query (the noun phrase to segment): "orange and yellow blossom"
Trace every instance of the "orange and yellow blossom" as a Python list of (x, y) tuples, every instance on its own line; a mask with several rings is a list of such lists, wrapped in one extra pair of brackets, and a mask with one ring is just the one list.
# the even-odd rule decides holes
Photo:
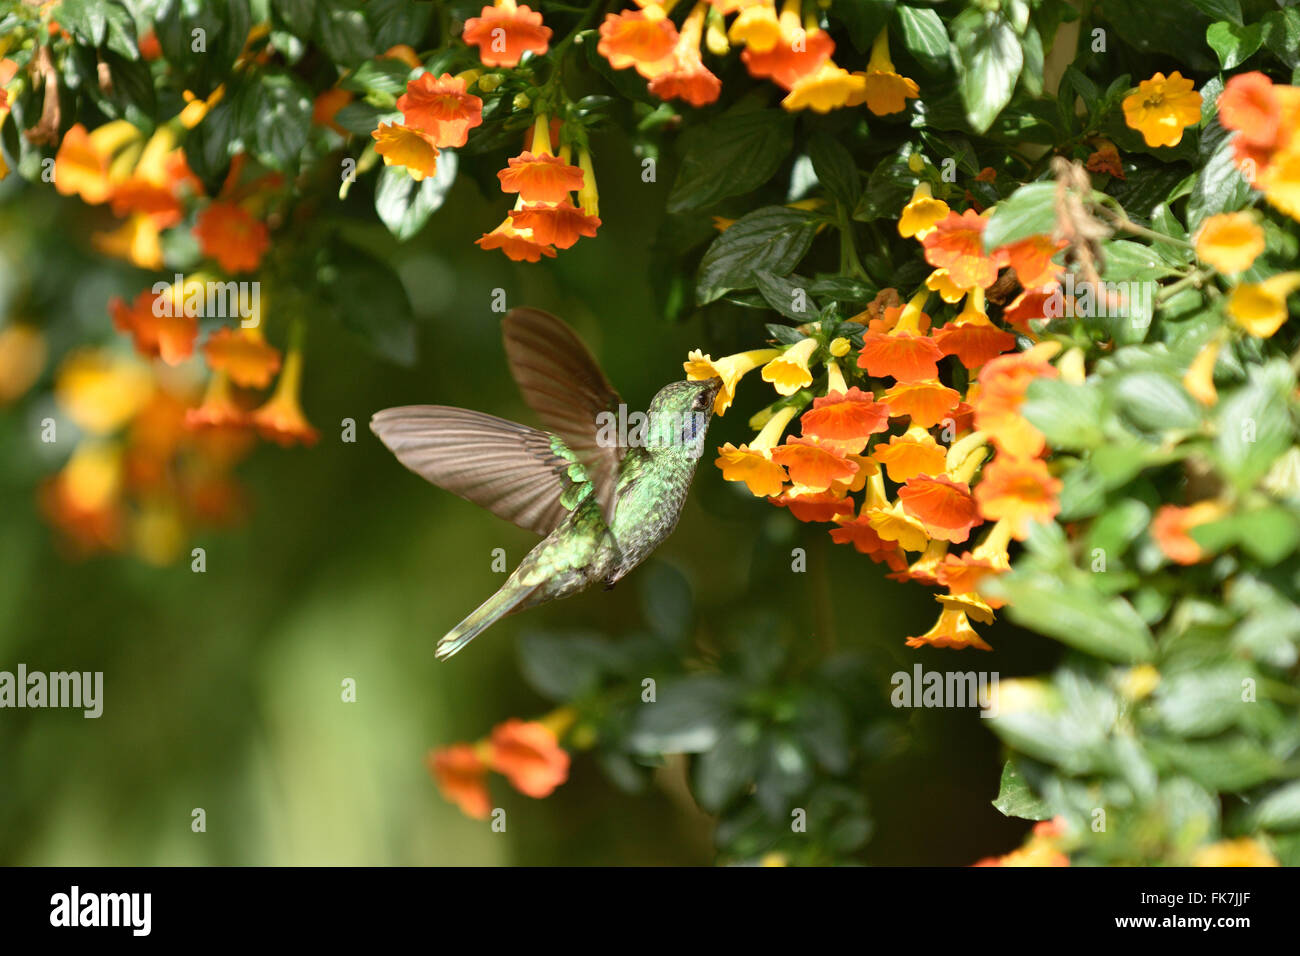
[(597, 49), (615, 70), (633, 67), (647, 80), (672, 67), (672, 52), (679, 38), (678, 32), (672, 20), (667, 17), (662, 7), (652, 3), (642, 11), (625, 10), (617, 14), (607, 13), (599, 29), (600, 39)]
[[(907, 238), (914, 237), (921, 242), (933, 229), (936, 224), (946, 218), (951, 211), (948, 205), (942, 200), (933, 197), (930, 184), (923, 181), (915, 187), (912, 197), (902, 211), (897, 227), (900, 236)], [(945, 295), (945, 301), (956, 301), (948, 299)]]
[(482, 124), (482, 98), (467, 93), (467, 79), (446, 73), (437, 78), (431, 73), (425, 73), (408, 83), (405, 93), (396, 100), (396, 108), (402, 112), (405, 126), (429, 135), (435, 148), (456, 148), (466, 145), (469, 130)]
[(1162, 505), (1157, 511), (1151, 522), (1150, 535), (1160, 549), (1171, 561), (1181, 565), (1192, 565), (1204, 560), (1206, 554), (1190, 533), (1195, 527), (1218, 520), (1226, 514), (1226, 509), (1221, 503), (1214, 501), (1204, 501), (1187, 507), (1181, 507), (1170, 504)]
[(186, 310), (173, 308), (154, 308), (158, 296), (149, 289), (138, 294), (129, 306), (118, 296), (109, 301), (109, 311), (115, 327), (122, 333), (130, 335), (137, 351), (148, 357), (158, 356), (167, 365), (178, 365), (192, 354), (198, 331), (197, 317), (186, 315)]
[(262, 388), (268, 384), (281, 366), (280, 351), (265, 341), (259, 325), (235, 329), (228, 327), (219, 328), (209, 336), (202, 349), (208, 366), (214, 370), (226, 372), (234, 384), (245, 387)]
[(509, 159), (507, 168), (497, 173), (504, 193), (518, 193), (522, 202), (559, 203), (569, 199), (569, 193), (583, 189), (585, 177), (584, 170), (553, 154), (549, 121), (545, 114), (538, 114), (533, 127), (532, 149)]
[(1255, 838), (1245, 837), (1233, 840), (1224, 840), (1200, 847), (1193, 857), (1192, 865), (1199, 867), (1280, 867), (1279, 862), (1261, 841)]
[(701, 381), (716, 377), (722, 379), (722, 385), (715, 400), (714, 412), (723, 416), (734, 400), (736, 387), (742, 377), (781, 354), (781, 349), (763, 348), (734, 354), (715, 360), (699, 350), (692, 350), (683, 366), (688, 381)]
[(951, 282), (962, 289), (987, 288), (996, 280), (1000, 268), (1005, 262), (1005, 254), (998, 250), (991, 254), (984, 251), (983, 235), (988, 219), (972, 210), (961, 213), (952, 212), (936, 223), (923, 239), (926, 260), (930, 265), (946, 269)]
[(997, 521), (1005, 519), (1009, 522), (1011, 536), (1020, 541), (1027, 539), (1031, 523), (1050, 521), (1059, 511), (1058, 496), (1062, 487), (1061, 481), (1051, 476), (1045, 462), (1036, 458), (1022, 459), (1000, 455), (984, 471), (974, 493), (980, 512), (986, 519)]
[(812, 337), (806, 337), (783, 351), (764, 366), (761, 373), (763, 381), (770, 383), (781, 396), (790, 396), (812, 383), (812, 373), (809, 367), (809, 363), (818, 347), (818, 341)]
[(1260, 338), (1269, 338), (1277, 332), (1289, 317), (1287, 298), (1300, 287), (1300, 270), (1273, 276), (1259, 283), (1243, 283), (1234, 287), (1227, 298), (1226, 312), (1233, 322), (1253, 336)]
[(871, 54), (865, 73), (860, 74), (864, 79), (864, 88), (860, 96), (851, 101), (848, 105), (858, 105), (865, 102), (869, 110), (876, 115), (886, 115), (906, 110), (906, 100), (919, 97), (919, 88), (916, 82), (897, 73), (889, 54), (888, 29), (882, 29), (873, 43)]
[(1131, 128), (1141, 132), (1148, 147), (1175, 146), (1181, 141), (1184, 128), (1199, 124), (1201, 117), (1201, 95), (1195, 91), (1193, 82), (1174, 70), (1167, 79), (1161, 71), (1140, 83), (1137, 90), (1126, 97), (1122, 103), (1126, 124)]
[(491, 804), (486, 782), (488, 767), (478, 748), (470, 744), (455, 744), (429, 752), (426, 758), (426, 764), (444, 798), (454, 803), (468, 816), (475, 819), (486, 819), (491, 813)]
[(945, 606), (933, 626), (924, 634), (917, 636), (909, 636), (906, 640), (906, 646), (915, 648), (927, 645), (938, 648), (964, 649), (970, 647), (991, 652), (992, 647), (981, 638), (970, 623), (965, 611), (957, 607), (949, 607)]
[(983, 289), (975, 288), (968, 294), (963, 311), (934, 334), (935, 342), (944, 355), (955, 355), (966, 369), (974, 370), (1015, 347), (1016, 340), (1014, 335), (996, 327), (989, 318), (984, 306), (985, 295)]
[(930, 293), (928, 289), (918, 293), (903, 307), (892, 307), (885, 310), (884, 319), (886, 324), (893, 322), (893, 327), (887, 332), (872, 329), (863, 334), (863, 342), (858, 358), (858, 366), (874, 377), (892, 376), (900, 383), (936, 378), (938, 373), (937, 362), (943, 356), (935, 341), (923, 333), (923, 329), (928, 329), (930, 320), (923, 310)]
[(295, 340), (291, 345), (274, 392), (268, 401), (249, 415), (249, 421), (265, 438), (286, 446), (296, 442), (306, 445), (314, 444), (319, 435), (306, 419), (301, 407), (300, 394), (303, 358), (300, 337), (300, 327), (295, 327), (294, 336)]
[(715, 463), (722, 473), (725, 480), (745, 483), (751, 494), (757, 497), (770, 497), (780, 494), (786, 482), (786, 473), (783, 467), (772, 459), (772, 450), (779, 441), (786, 428), (797, 412), (795, 406), (786, 406), (773, 414), (753, 441), (738, 447), (729, 442), (720, 448)]
[(1213, 215), (1207, 218), (1198, 232), (1195, 241), (1196, 256), (1223, 274), (1233, 274), (1245, 271), (1265, 249), (1265, 235), (1258, 222), (1258, 216), (1251, 212), (1233, 212)]
[(224, 271), (231, 273), (253, 271), (260, 265), (261, 259), (270, 246), (268, 229), (264, 223), (256, 219), (241, 206), (231, 202), (217, 201), (209, 204), (198, 216), (193, 231), (203, 255), (215, 259)]
[(698, 2), (684, 22), (677, 42), (668, 58), (654, 64), (654, 74), (648, 85), (649, 91), (664, 100), (678, 98), (698, 107), (707, 105), (717, 100), (721, 92), (721, 81), (703, 64), (699, 48), (705, 19), (709, 6), (707, 2)]
[(399, 124), (382, 123), (371, 134), (375, 142), (375, 152), (382, 157), (385, 165), (395, 165), (405, 167), (412, 178), (419, 181), (436, 173), (439, 150), (432, 136), (422, 130)]
[[(749, 41), (740, 57), (752, 77), (769, 78), (785, 89), (793, 91), (802, 79), (813, 76), (828, 64), (836, 46), (832, 38), (811, 19), (805, 24), (800, 11), (800, 0), (785, 0), (778, 21), (778, 35), (775, 41), (761, 49)], [(852, 84), (851, 89), (861, 90), (862, 84), (859, 79)], [(847, 76), (847, 72), (829, 64), (832, 68)], [(767, 36), (760, 30), (757, 35), (765, 41)], [(836, 105), (843, 105), (847, 92)], [(800, 98), (807, 98), (810, 93), (804, 92)]]
[(926, 428), (912, 423), (904, 434), (892, 436), (887, 443), (879, 443), (872, 449), (872, 458), (885, 467), (891, 481), (903, 483), (916, 476), (943, 474), (948, 450), (937, 442)]
[(462, 36), (465, 43), (478, 46), (480, 60), (485, 66), (513, 68), (518, 65), (524, 53), (543, 54), (547, 52), (552, 31), (544, 25), (542, 15), (523, 4), (516, 4), (515, 0), (496, 0), (495, 5), (483, 7), (479, 16), (466, 20)]
[(493, 729), (490, 740), (490, 764), (493, 769), (503, 774), (512, 785), (523, 794), (539, 799), (547, 796), (567, 780), (570, 764), (569, 754), (560, 746), (556, 732), (542, 722), (511, 718)]

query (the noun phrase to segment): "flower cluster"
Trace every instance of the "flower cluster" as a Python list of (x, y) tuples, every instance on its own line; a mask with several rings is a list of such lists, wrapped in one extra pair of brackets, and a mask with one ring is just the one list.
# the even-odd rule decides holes
[(485, 820), (490, 814), (492, 806), (487, 784), (488, 772), (493, 771), (504, 776), (517, 791), (534, 798), (545, 798), (568, 779), (570, 758), (559, 742), (572, 725), (576, 714), (569, 708), (562, 708), (534, 722), (511, 718), (496, 726), (488, 737), (475, 743), (455, 743), (429, 752), (426, 763), (444, 798), (456, 804), (468, 817)]
[(768, 79), (786, 92), (781, 104), (790, 111), (810, 109), (818, 113), (865, 104), (876, 116), (902, 112), (908, 100), (920, 95), (917, 83), (899, 74), (890, 58), (887, 31), (880, 31), (864, 70), (850, 71), (834, 62), (835, 42), (821, 24), (818, 12), (797, 0), (785, 0), (778, 14), (774, 0), (706, 0), (695, 3), (678, 28), (669, 17), (677, 1), (637, 0), (641, 9), (608, 14), (600, 28), (599, 52), (615, 70), (632, 68), (648, 81), (648, 91), (664, 100), (679, 99), (698, 107), (715, 102), (721, 94), (722, 82), (704, 63), (702, 47), (714, 56), (727, 56), (732, 46), (742, 46), (741, 61), (753, 78)]

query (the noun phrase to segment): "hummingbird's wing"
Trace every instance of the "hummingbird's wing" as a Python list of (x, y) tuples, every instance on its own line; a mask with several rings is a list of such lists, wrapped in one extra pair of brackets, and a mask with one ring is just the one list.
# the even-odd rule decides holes
[(548, 427), (559, 435), (580, 461), (592, 484), (607, 525), (612, 522), (620, 466), (627, 449), (620, 444), (599, 440), (598, 414), (612, 412), (616, 417), (622, 400), (582, 341), (571, 328), (554, 316), (536, 309), (515, 308), (503, 320), (504, 343), (511, 371), (527, 403)]
[(448, 406), (422, 405), (384, 409), (372, 416), (371, 429), (407, 468), (434, 484), (487, 509), (521, 527), (545, 536), (554, 530), (584, 496), (586, 481), (580, 465), (559, 439), (545, 432), (483, 413)]

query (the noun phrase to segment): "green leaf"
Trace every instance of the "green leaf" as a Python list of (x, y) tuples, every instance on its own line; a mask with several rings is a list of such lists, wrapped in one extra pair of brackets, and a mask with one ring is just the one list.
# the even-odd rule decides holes
[(1047, 439), (1054, 448), (1068, 450), (1088, 450), (1102, 443), (1102, 394), (1099, 388), (1087, 384), (1073, 385), (1057, 379), (1039, 378), (1031, 382), (1021, 412)]
[(1270, 830), (1293, 830), (1300, 829), (1300, 781), (1293, 781), (1274, 790), (1256, 803), (1247, 815), (1252, 828), (1260, 828)]
[(596, 692), (612, 658), (610, 644), (599, 636), (586, 634), (560, 635), (543, 632), (529, 632), (521, 636), (518, 645), (520, 668), (524, 679), (539, 693), (553, 701), (567, 702)]
[(977, 133), (986, 132), (1000, 112), (1010, 101), (1023, 65), (1023, 55), (1019, 40), (1013, 28), (1000, 13), (969, 8), (953, 20), (953, 61), (959, 72), (959, 87), (969, 123)]
[(80, 42), (92, 47), (105, 46), (128, 60), (139, 60), (139, 52), (137, 47), (135, 25), (129, 12), (121, 3), (102, 0), (63, 0), (58, 5), (53, 16), (62, 27), (69, 30)]
[(276, 170), (291, 170), (296, 168), (299, 154), (306, 144), (310, 130), (312, 115), (311, 93), (301, 79), (289, 74), (265, 74), (259, 86), (251, 87), (251, 118), (245, 116), (241, 105), (241, 134), (260, 162)]
[(919, 175), (911, 170), (907, 162), (912, 149), (906, 148), (893, 156), (878, 163), (871, 172), (864, 192), (853, 213), (853, 218), (860, 221), (870, 221), (880, 218), (896, 219), (905, 205), (911, 198), (916, 186), (920, 181)]
[(830, 11), (832, 18), (844, 24), (849, 34), (853, 46), (859, 51), (865, 53), (869, 51), (875, 39), (881, 30), (886, 28), (890, 17), (896, 7), (896, 0), (835, 0)]
[(1248, 382), (1223, 398), (1219, 404), (1216, 417), (1217, 432), (1215, 448), (1224, 472), (1241, 487), (1249, 487), (1266, 473), (1277, 458), (1293, 444), (1294, 434), (1288, 405), (1290, 393), (1295, 387), (1294, 377), (1284, 361), (1278, 359), (1266, 366), (1250, 368)]
[(416, 357), (416, 336), (414, 319), (409, 298), (399, 276), (386, 262), (353, 245), (335, 239), (326, 249), (327, 260), (316, 272), (323, 299), (333, 310), (343, 325), (359, 335), (376, 355), (404, 366), (412, 366)]
[(783, 109), (766, 109), (727, 114), (713, 121), (693, 127), (680, 138), (683, 159), (668, 199), (668, 212), (673, 213), (708, 206), (724, 198), (749, 192), (766, 183), (783, 163), (793, 144), (794, 118)]
[(1207, 28), (1206, 36), (1207, 44), (1217, 53), (1222, 69), (1229, 70), (1235, 68), (1255, 53), (1263, 43), (1265, 30), (1262, 23), (1257, 23), (1246, 26), (1225, 22), (1215, 22)]
[(354, 66), (375, 55), (377, 51), (361, 6), (350, 0), (318, 0), (315, 30), (318, 41), (334, 63), (343, 66)]
[(1300, 10), (1293, 6), (1288, 6), (1269, 15), (1262, 21), (1264, 25), (1264, 41), (1268, 48), (1273, 52), (1292, 70), (1300, 69)]
[(808, 153), (818, 180), (831, 195), (851, 209), (855, 207), (862, 190), (860, 173), (848, 149), (834, 137), (823, 131), (819, 131), (809, 140)]
[(435, 3), (414, 3), (409, 0), (368, 0), (365, 9), (366, 16), (372, 27), (374, 35), (374, 45), (377, 50), (386, 50), (397, 44), (405, 44), (417, 49), (424, 49), (423, 39), (434, 11)]
[(657, 701), (639, 708), (635, 727), (627, 742), (630, 748), (644, 754), (699, 753), (712, 749), (730, 724), (739, 693), (737, 685), (728, 678), (716, 675), (700, 675), (660, 685)]
[(1199, 151), (1201, 166), (1188, 201), (1187, 215), (1189, 233), (1195, 233), (1208, 216), (1244, 208), (1251, 200), (1252, 190), (1238, 169), (1232, 148), (1230, 132), (1223, 128), (1216, 119), (1201, 132)]
[(393, 58), (379, 58), (364, 62), (339, 84), (342, 88), (362, 93), (381, 93), (393, 95), (399, 95), (405, 92), (411, 69), (404, 61)]
[(819, 317), (820, 311), (810, 295), (808, 289), (809, 283), (807, 279), (796, 275), (786, 277), (773, 275), (763, 270), (755, 274), (756, 285), (764, 300), (775, 310), (784, 316), (798, 322), (807, 322)]
[(928, 71), (937, 72), (945, 70), (949, 62), (950, 45), (948, 35), (942, 20), (935, 10), (903, 6), (896, 10), (902, 32), (905, 47)]
[(760, 765), (759, 734), (757, 728), (749, 721), (725, 728), (713, 747), (702, 754), (693, 766), (694, 794), (701, 807), (708, 812), (715, 813), (720, 811), (752, 783)]
[(1154, 433), (1161, 433), (1173, 430), (1191, 430), (1199, 427), (1203, 418), (1201, 407), (1187, 392), (1179, 381), (1169, 375), (1152, 371), (1123, 374), (1114, 385), (1114, 392), (1120, 412), (1131, 422), (1143, 430)]
[(1243, 22), (1242, 11), (1239, 0), (1189, 0), (1192, 4), (1213, 18), (1219, 20), (1226, 20), (1238, 25)]
[(1063, 581), (1054, 574), (1031, 572), (1006, 575), (997, 580), (998, 589), (1009, 599), (1008, 613), (1013, 621), (1092, 655), (1121, 663), (1134, 663), (1151, 660), (1155, 653), (1155, 643), (1147, 626), (1129, 603), (1121, 598), (1105, 599), (1078, 583)]
[(421, 230), (433, 212), (440, 208), (456, 177), (457, 157), (451, 149), (443, 149), (439, 155), (435, 174), (417, 182), (400, 166), (385, 166), (380, 174), (375, 195), (375, 207), (380, 219), (394, 236), (401, 241), (407, 241)]
[(271, 0), (272, 9), (289, 29), (293, 33), (302, 39), (311, 36), (316, 13), (316, 0)]
[(998, 796), (992, 803), (1004, 816), (1035, 820), (1045, 820), (1054, 816), (1046, 803), (1035, 795), (1013, 761), (1007, 761), (1002, 772)]
[(714, 240), (701, 260), (696, 289), (697, 302), (702, 305), (715, 301), (733, 289), (755, 288), (757, 272), (765, 272), (778, 276), (788, 275), (808, 251), (817, 227), (817, 220), (802, 211), (779, 206), (767, 206), (745, 215)]
[(997, 204), (984, 231), (983, 239), (986, 250), (990, 251), (1001, 246), (1035, 235), (1043, 234), (1051, 235), (1056, 227), (1056, 185), (1051, 182), (1035, 182), (1020, 187), (1008, 197)]

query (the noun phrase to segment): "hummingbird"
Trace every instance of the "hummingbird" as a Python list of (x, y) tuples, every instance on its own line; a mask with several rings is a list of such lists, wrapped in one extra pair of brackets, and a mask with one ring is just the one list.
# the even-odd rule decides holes
[(577, 334), (556, 316), (537, 310), (518, 307), (504, 317), (502, 328), (508, 365), (524, 399), (548, 429), (541, 430), (476, 411), (447, 406), (417, 405), (382, 409), (371, 418), (371, 429), (406, 468), (441, 487), (543, 537), (493, 595), (441, 638), (434, 653), (439, 660), (450, 658), (501, 617), (579, 592), (601, 581), (607, 590), (646, 559), (674, 530), (695, 472), (721, 380), (677, 381), (662, 387), (644, 415), (628, 415), (624, 403)]

